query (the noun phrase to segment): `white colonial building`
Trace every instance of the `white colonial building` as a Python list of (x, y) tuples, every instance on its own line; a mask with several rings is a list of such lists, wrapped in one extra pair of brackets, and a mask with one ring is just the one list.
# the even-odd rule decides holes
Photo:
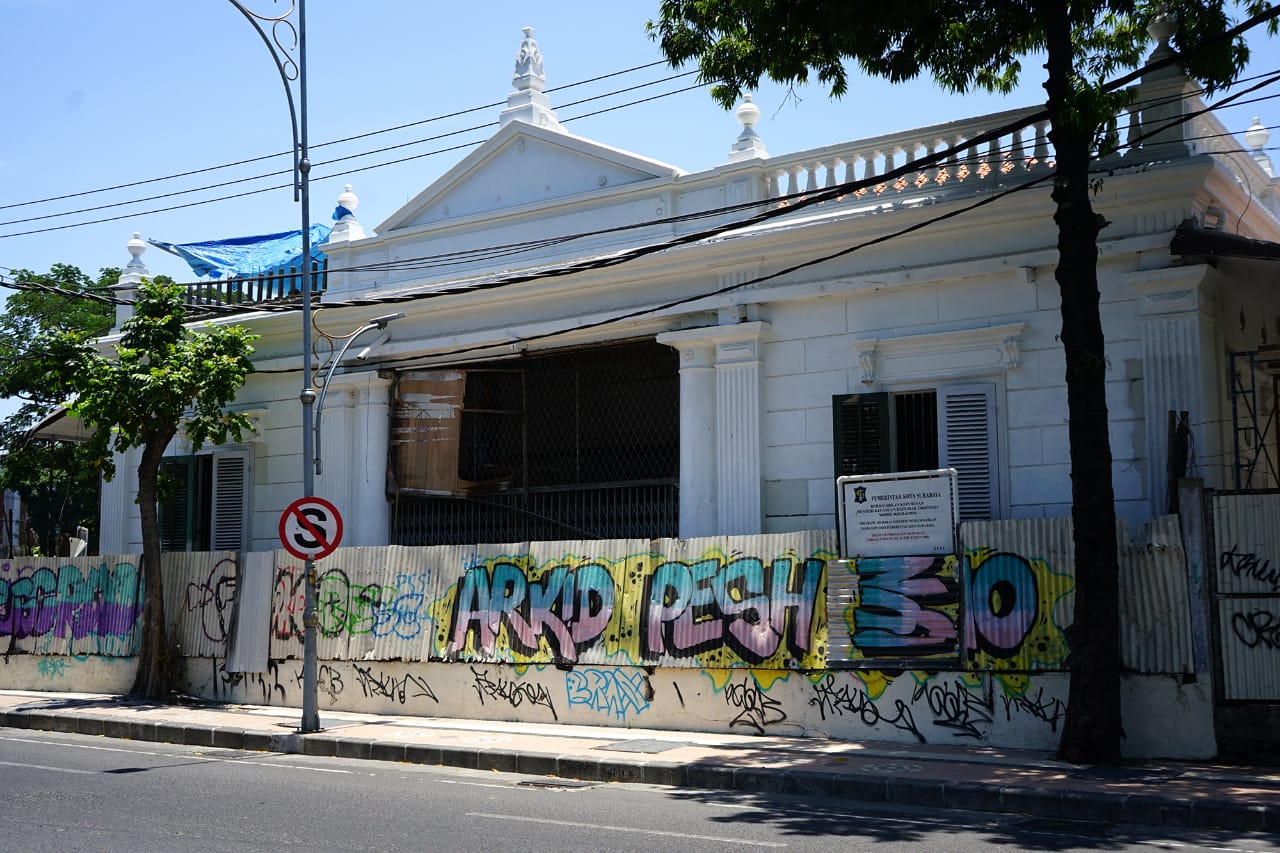
[[(340, 506), (347, 522), (343, 545), (427, 544), (770, 533), (835, 528), (835, 478), (843, 473), (954, 467), (959, 469), (964, 519), (1052, 518), (1070, 514), (1067, 414), (1050, 184), (1053, 156), (1034, 110), (1013, 111), (785, 155), (770, 154), (753, 127), (760, 112), (748, 99), (736, 111), (743, 130), (720, 166), (695, 173), (571, 134), (560, 125), (548, 99), (537, 45), (527, 31), (499, 131), (373, 229), (362, 226), (351, 191), (338, 200), (347, 211), (323, 247), (329, 266), (315, 310), (322, 356), (373, 317), (405, 315), (356, 341), (325, 386), (318, 493)], [(1099, 163), (1097, 209), (1108, 221), (1098, 248), (1117, 512), (1134, 524), (1167, 512), (1169, 473), (1193, 472), (1218, 487), (1276, 486), (1275, 381), (1280, 302), (1269, 276), (1280, 224), (1264, 129), (1254, 127), (1245, 152), (1210, 112), (1172, 125), (1202, 107), (1193, 81), (1164, 72), (1138, 86), (1122, 151)], [(260, 336), (253, 374), (234, 405), (253, 415), (257, 429), (241, 446), (172, 451), (192, 485), (187, 503), (169, 507), (166, 535), (172, 547), (274, 549), (281, 510), (302, 493), (300, 314), (252, 304), (215, 322), (244, 323)], [(129, 553), (141, 547), (137, 511), (122, 477), (103, 490), (102, 553)], [(145, 274), (138, 241), (124, 285)], [(1019, 125), (993, 141), (973, 143), (985, 131)], [(1187, 413), (1186, 430), (1170, 430), (1170, 413)]]

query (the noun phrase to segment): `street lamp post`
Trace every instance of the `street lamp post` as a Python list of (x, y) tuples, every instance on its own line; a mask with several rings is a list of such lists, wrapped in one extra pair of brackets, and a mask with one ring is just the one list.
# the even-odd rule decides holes
[[(312, 279), (310, 233), (309, 160), (307, 131), (306, 32), (305, 0), (290, 0), (289, 8), (281, 14), (269, 15), (250, 10), (238, 0), (229, 0), (245, 17), (260, 35), (272, 55), (286, 91), (293, 131), (294, 151), (295, 200), (300, 201), (303, 281), (302, 359), (303, 369), (303, 386), (299, 396), (302, 408), (303, 498), (314, 497), (313, 415), (317, 396), (312, 373), (311, 344)], [(304, 646), (303, 671), (303, 707), (299, 730), (304, 733), (319, 731), (317, 680), (317, 635), (316, 596), (317, 582), (314, 561), (309, 556), (305, 561)]]

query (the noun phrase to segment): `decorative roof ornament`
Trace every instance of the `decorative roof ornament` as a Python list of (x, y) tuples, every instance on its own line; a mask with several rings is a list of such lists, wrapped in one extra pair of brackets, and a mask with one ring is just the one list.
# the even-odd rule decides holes
[(742, 102), (735, 111), (735, 116), (743, 128), (730, 150), (728, 162), (734, 163), (753, 158), (763, 158), (769, 156), (764, 142), (754, 128), (761, 114), (759, 109), (754, 103), (751, 94), (744, 94)]
[(522, 76), (530, 78), (530, 85), (540, 91), (544, 90), (546, 83), (542, 57), (536, 41), (532, 37), (533, 27), (523, 27), (522, 31), (525, 37), (522, 41), (517, 55), (513, 77), (513, 86), (520, 89)]
[(1270, 133), (1267, 127), (1261, 124), (1259, 117), (1254, 117), (1252, 124), (1244, 134), (1244, 139), (1252, 150), (1252, 157), (1269, 176), (1275, 177), (1271, 159), (1264, 149), (1270, 139)]
[(140, 232), (133, 232), (132, 238), (125, 244), (131, 258), (116, 283), (108, 288), (124, 301), (115, 305), (115, 319), (114, 328), (119, 329), (134, 313), (134, 303), (137, 293), (137, 289), (144, 279), (151, 274), (140, 256), (146, 251), (147, 244), (141, 237)]
[(345, 184), (343, 193), (339, 195), (333, 217), (336, 223), (329, 234), (328, 243), (362, 239), (367, 236), (364, 230), (355, 217), (355, 212), (359, 206), (359, 199), (352, 191), (352, 184)]
[(500, 126), (504, 126), (514, 119), (538, 126), (555, 130), (563, 130), (550, 105), (550, 99), (545, 93), (547, 83), (544, 71), (543, 60), (537, 43), (532, 36), (534, 29), (530, 27), (523, 27), (524, 36), (517, 53), (512, 81), (514, 89), (508, 96), (507, 106), (500, 114)]
[(132, 238), (127, 242), (126, 247), (131, 256), (131, 261), (126, 265), (126, 270), (130, 272), (145, 276), (148, 272), (147, 268), (141, 258), (146, 249), (146, 242), (141, 239), (140, 232), (133, 232)]
[[(1175, 53), (1170, 44), (1170, 40), (1177, 31), (1178, 21), (1176, 14), (1170, 11), (1166, 4), (1161, 4), (1147, 26), (1147, 33), (1158, 43), (1148, 58), (1149, 63), (1166, 59)], [(1165, 67), (1143, 74), (1143, 81), (1180, 77), (1184, 75), (1182, 70), (1176, 62)]]

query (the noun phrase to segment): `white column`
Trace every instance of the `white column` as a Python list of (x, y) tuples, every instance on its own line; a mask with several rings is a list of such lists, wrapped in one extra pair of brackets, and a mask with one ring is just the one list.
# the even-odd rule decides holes
[(334, 503), (344, 520), (343, 546), (384, 545), (388, 543), (390, 516), (385, 487), (388, 461), (390, 381), (379, 377), (374, 371), (333, 376), (325, 398), (322, 419), (322, 473), (316, 480), (316, 493)]
[(127, 554), (140, 552), (142, 539), (139, 510), (136, 502), (137, 470), (139, 459), (139, 449), (135, 448), (123, 454), (114, 454), (116, 473), (114, 479), (102, 483), (100, 495), (99, 542), (99, 554)]
[(1148, 470), (1147, 475), (1148, 497), (1153, 516), (1167, 513), (1168, 411), (1187, 411), (1197, 460), (1204, 466), (1218, 454), (1217, 430), (1211, 429), (1215, 410), (1215, 391), (1223, 382), (1216, 369), (1220, 362), (1213, 344), (1212, 301), (1205, 291), (1209, 267), (1201, 265), (1131, 274), (1140, 291), (1139, 311), (1143, 352), (1143, 399)]
[(716, 372), (714, 364), (714, 345), (702, 340), (682, 340), (679, 336), (686, 333), (678, 332), (657, 336), (658, 342), (672, 346), (680, 352), (680, 412), (679, 537), (684, 538), (710, 536), (717, 532), (716, 489)]
[[(762, 522), (759, 360), (759, 341), (769, 325), (761, 322), (748, 322), (663, 333), (657, 341), (681, 349), (681, 536), (757, 534), (761, 531)], [(708, 399), (713, 397), (712, 412), (708, 413)]]

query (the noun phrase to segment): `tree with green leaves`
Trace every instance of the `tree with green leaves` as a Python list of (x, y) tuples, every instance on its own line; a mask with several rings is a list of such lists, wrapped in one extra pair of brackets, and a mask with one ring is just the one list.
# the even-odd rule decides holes
[(158, 475), (165, 451), (181, 429), (197, 451), (204, 443), (221, 443), (230, 438), (239, 441), (250, 423), (244, 414), (225, 409), (252, 370), (253, 336), (240, 326), (207, 325), (199, 329), (187, 326), (182, 287), (169, 281), (142, 281), (132, 315), (122, 325), (111, 356), (74, 334), (48, 340), (48, 358), (44, 366), (52, 381), (71, 392), (70, 413), (94, 431), (84, 447), (88, 457), (108, 481), (116, 474), (112, 454), (141, 448), (137, 472), (137, 491), (143, 543), (141, 573), (145, 587), (138, 654), (138, 669), (130, 694), (146, 698), (159, 698), (171, 690), (171, 650), (165, 621), (158, 508)]
[(53, 338), (87, 341), (110, 330), (115, 312), (108, 300), (90, 298), (94, 292), (102, 293), (119, 279), (119, 269), (102, 269), (96, 280), (72, 265), (56, 264), (45, 274), (16, 269), (13, 279), (40, 288), (19, 290), (8, 296), (0, 322), (0, 397), (20, 399), (20, 407), (0, 424), (0, 486), (20, 493), (31, 530), (44, 551), (52, 554), (60, 539), (84, 525), (96, 537), (100, 475), (85, 457), (81, 444), (32, 437), (30, 431), (40, 420), (66, 402), (68, 390), (52, 380), (45, 368), (46, 344)]
[[(841, 0), (662, 0), (659, 17), (648, 28), (674, 67), (695, 59), (716, 100), (727, 109), (764, 77), (783, 83), (804, 84), (812, 75), (837, 98), (848, 90), (850, 65), (897, 83), (928, 73), (945, 89), (960, 94), (976, 89), (1010, 93), (1021, 77), (1023, 57), (1044, 54), (1046, 105), (1056, 165), (1052, 191), (1059, 255), (1055, 274), (1061, 298), (1061, 339), (1065, 350), (1077, 592), (1070, 656), (1071, 686), (1058, 756), (1073, 762), (1116, 762), (1121, 756), (1120, 672), (1116, 524), (1104, 376), (1105, 356), (1097, 272), (1097, 237), (1107, 223), (1093, 210), (1091, 164), (1114, 141), (1107, 128), (1131, 95), (1106, 77), (1142, 63), (1149, 23), (1162, 15), (1178, 24), (1171, 43), (1183, 71), (1212, 91), (1233, 84), (1248, 58), (1248, 46), (1232, 27), (1229, 5), (1219, 0), (1174, 0), (1158, 3), (1117, 0), (1038, 0), (936, 0), (930, 3), (856, 4)], [(1238, 4), (1260, 20), (1277, 13), (1258, 0)]]

